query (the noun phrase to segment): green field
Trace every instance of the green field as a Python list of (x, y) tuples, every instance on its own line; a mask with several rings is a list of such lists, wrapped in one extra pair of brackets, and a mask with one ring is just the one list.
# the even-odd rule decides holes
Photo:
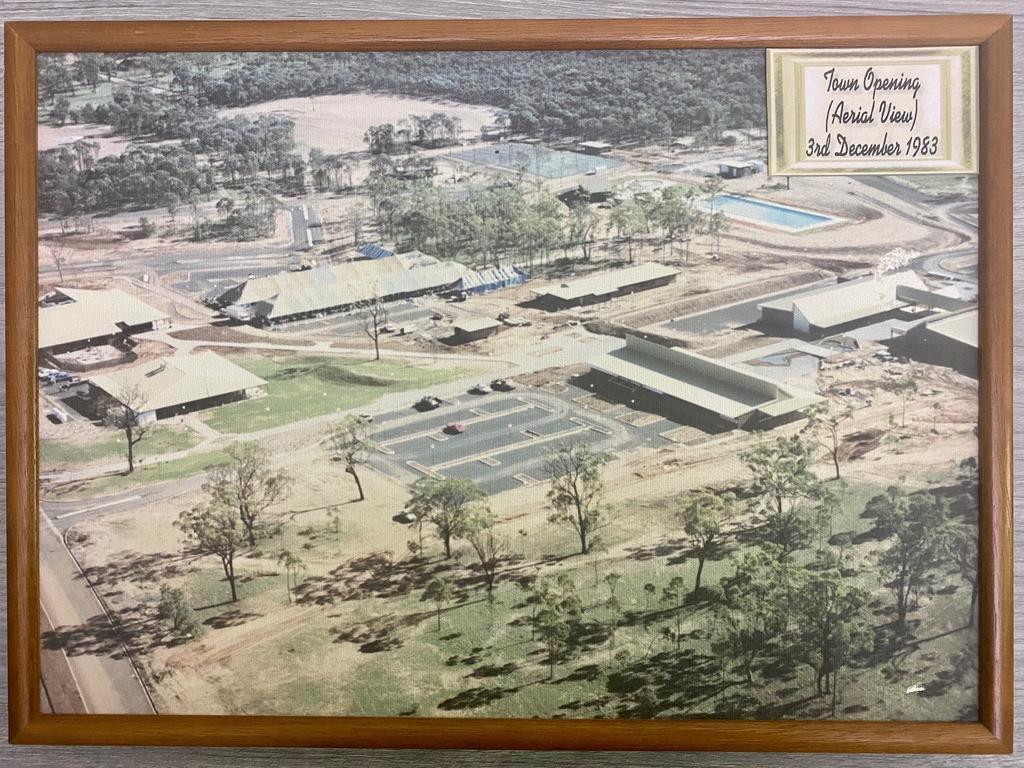
[(232, 361), (267, 381), (266, 396), (219, 407), (204, 414), (204, 419), (212, 428), (225, 433), (246, 433), (279, 426), (338, 411), (343, 411), (372, 403), (384, 395), (439, 384), (465, 375), (465, 371), (455, 368), (435, 369), (384, 360), (378, 361), (353, 362), (336, 357), (307, 355), (271, 358), (267, 356), (246, 353), (228, 356)]
[[(45, 467), (62, 466), (79, 466), (101, 461), (115, 461), (126, 456), (125, 438), (122, 432), (110, 430), (103, 433), (103, 439), (87, 443), (43, 438), (40, 442), (40, 462)], [(135, 456), (142, 461), (164, 454), (191, 448), (200, 443), (200, 436), (187, 427), (157, 425), (149, 429), (141, 442), (135, 446)]]
[[(243, 670), (233, 711), (250, 713), (335, 714), (355, 716), (612, 717), (828, 717), (829, 699), (815, 695), (813, 670), (800, 658), (783, 652), (779, 660), (759, 665), (752, 687), (711, 648), (718, 620), (710, 596), (688, 601), (681, 613), (681, 646), (674, 643), (675, 613), (660, 600), (663, 588), (674, 575), (692, 587), (697, 563), (671, 525), (673, 499), (644, 499), (606, 530), (609, 551), (585, 557), (573, 554), (573, 538), (557, 527), (514, 542), (489, 602), (473, 567), (473, 553), (461, 540), (451, 561), (440, 558), (436, 539), (428, 539), (425, 559), (367, 556), (348, 560), (343, 552), (356, 518), (335, 534), (322, 516), (305, 516), (260, 545), (265, 554), (286, 546), (300, 554), (310, 567), (299, 588), (301, 605), (324, 606), (257, 651)], [(968, 591), (955, 574), (944, 574), (943, 585), (913, 613), (915, 642), (889, 658), (848, 669), (842, 683), (838, 712), (844, 718), (886, 717), (946, 721), (971, 716), (975, 692), (969, 683), (953, 683), (952, 659), (968, 642), (965, 622)], [(550, 672), (544, 647), (530, 629), (530, 609), (518, 580), (536, 574), (570, 576), (584, 605), (577, 641)], [(282, 575), (273, 576), (244, 558), (237, 606), (221, 606), (228, 587), (213, 569), (189, 578), (189, 591), (198, 604), (241, 617), (263, 615), (287, 604)], [(872, 624), (881, 628), (891, 619), (891, 597), (868, 558), (880, 543), (869, 537), (852, 547), (855, 560), (861, 561), (860, 584), (871, 593)], [(858, 482), (845, 491), (843, 509), (831, 522), (834, 533), (864, 534), (873, 524), (861, 515), (865, 501), (883, 488)], [(749, 547), (739, 535), (729, 539), (724, 557), (706, 563), (703, 585), (711, 588), (735, 570), (734, 560)], [(442, 607), (439, 630), (434, 603), (423, 599), (423, 585), (440, 573), (454, 584), (452, 601)], [(604, 577), (612, 571), (622, 576), (615, 589), (621, 608), (616, 619), (605, 605), (610, 593)], [(665, 531), (655, 540), (637, 547), (638, 533)], [(259, 673), (267, 669), (288, 671), (286, 681)], [(926, 686), (923, 695), (906, 691), (912, 683)], [(796, 561), (809, 562), (811, 550), (803, 550)]]
[(111, 474), (66, 486), (60, 495), (66, 498), (83, 498), (114, 494), (152, 483), (180, 479), (192, 476), (204, 471), (212, 465), (226, 462), (230, 459), (224, 451), (212, 451), (190, 455), (180, 459), (150, 464), (137, 464), (135, 472), (128, 474)]

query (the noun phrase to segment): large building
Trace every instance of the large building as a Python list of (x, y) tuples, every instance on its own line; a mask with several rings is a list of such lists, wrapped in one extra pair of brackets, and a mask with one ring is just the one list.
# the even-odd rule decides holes
[(908, 329), (906, 333), (893, 339), (889, 346), (894, 352), (925, 363), (953, 368), (972, 378), (978, 377), (979, 343), (978, 309), (974, 308), (948, 313), (936, 318), (923, 321)]
[(657, 263), (648, 263), (620, 269), (608, 271), (559, 283), (553, 283), (531, 291), (537, 296), (536, 303), (547, 310), (556, 310), (604, 302), (616, 297), (667, 285), (675, 280), (679, 270)]
[(45, 297), (40, 303), (38, 322), (39, 329), (38, 346), (43, 355), (59, 355), (91, 347), (116, 344), (131, 335), (167, 326), (170, 320), (166, 314), (119, 289), (92, 290), (61, 287)]
[(265, 391), (266, 381), (211, 351), (188, 355), (176, 355), (89, 378), (90, 396), (96, 415), (101, 415), (108, 406), (120, 404), (130, 406), (138, 412), (139, 424), (147, 424), (162, 419), (262, 395)]
[(806, 409), (823, 398), (737, 366), (703, 356), (678, 347), (669, 347), (628, 334), (625, 345), (590, 363), (598, 387), (608, 390), (612, 395), (686, 423), (694, 424), (710, 431), (732, 428), (756, 429), (767, 428), (799, 418)]
[(928, 287), (915, 272), (909, 270), (878, 277), (874, 275), (799, 294), (759, 305), (762, 325), (813, 338), (834, 334), (866, 325), (913, 306), (917, 303), (912, 297), (903, 297), (901, 288), (909, 288), (928, 293)]
[(376, 299), (387, 301), (452, 291), (471, 270), (455, 262), (443, 261), (415, 252), (407, 254), (318, 266), (305, 271), (287, 271), (248, 280), (233, 287), (219, 296), (217, 302), (228, 316), (241, 321), (271, 324), (347, 310), (365, 301)]

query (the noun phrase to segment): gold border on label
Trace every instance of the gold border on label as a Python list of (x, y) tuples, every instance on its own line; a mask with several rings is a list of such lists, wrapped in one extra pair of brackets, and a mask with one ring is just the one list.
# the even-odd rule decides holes
[[(978, 170), (977, 139), (978, 113), (977, 46), (933, 48), (827, 49), (766, 49), (768, 141), (768, 175), (810, 176), (825, 175), (977, 174)], [(806, 67), (812, 62), (817, 65), (832, 61), (840, 65), (862, 62), (869, 66), (874, 60), (887, 64), (934, 64), (939, 66), (939, 85), (941, 90), (940, 139), (941, 155), (926, 159), (915, 158), (865, 165), (864, 161), (829, 158), (814, 159), (806, 156), (806, 123), (804, 89)]]

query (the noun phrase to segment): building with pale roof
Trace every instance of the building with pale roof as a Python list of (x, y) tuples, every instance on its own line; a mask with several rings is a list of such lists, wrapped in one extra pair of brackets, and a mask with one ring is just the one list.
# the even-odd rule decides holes
[(458, 318), (453, 325), (453, 333), (448, 343), (459, 344), (475, 341), (488, 337), (498, 332), (502, 325), (500, 321), (487, 317), (466, 315)]
[(164, 327), (169, 324), (169, 317), (162, 311), (119, 289), (93, 290), (61, 287), (45, 297), (41, 302), (38, 314), (38, 348), (42, 354), (56, 355), (95, 346), (110, 345), (131, 335)]
[(657, 263), (651, 262), (621, 269), (607, 271), (558, 283), (552, 283), (531, 292), (537, 296), (536, 302), (545, 309), (554, 310), (603, 302), (616, 297), (667, 285), (675, 280), (680, 270)]
[(91, 377), (89, 381), (89, 390), (94, 409), (99, 416), (111, 405), (128, 405), (138, 413), (138, 422), (143, 425), (162, 419), (262, 395), (265, 391), (266, 381), (213, 352), (177, 355)]
[(838, 283), (829, 287), (810, 291), (759, 305), (762, 324), (774, 326), (809, 337), (820, 337), (867, 325), (898, 311), (910, 308), (917, 303), (913, 298), (904, 298), (902, 287), (928, 292), (927, 286), (913, 270), (868, 277)]
[(889, 345), (893, 352), (924, 363), (952, 368), (972, 378), (977, 378), (979, 358), (979, 313), (977, 307), (944, 314), (939, 317), (927, 319), (911, 327), (903, 334), (893, 339)]
[(375, 299), (389, 301), (452, 290), (470, 270), (457, 262), (443, 261), (414, 251), (407, 254), (318, 266), (304, 271), (285, 271), (244, 281), (221, 294), (216, 301), (228, 316), (238, 320), (270, 324), (348, 310), (363, 302)]
[(818, 395), (760, 375), (752, 371), (677, 347), (670, 347), (628, 334), (625, 345), (602, 356), (590, 364), (600, 386), (615, 391), (620, 399), (652, 409), (683, 421), (712, 429), (731, 428), (768, 428), (799, 418), (808, 407), (822, 400)]

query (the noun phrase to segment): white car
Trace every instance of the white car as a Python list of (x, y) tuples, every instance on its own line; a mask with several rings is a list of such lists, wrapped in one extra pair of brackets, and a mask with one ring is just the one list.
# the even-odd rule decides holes
[(487, 384), (481, 383), (477, 383), (472, 386), (469, 390), (470, 393), (475, 394), (487, 394), (491, 392), (491, 388)]

